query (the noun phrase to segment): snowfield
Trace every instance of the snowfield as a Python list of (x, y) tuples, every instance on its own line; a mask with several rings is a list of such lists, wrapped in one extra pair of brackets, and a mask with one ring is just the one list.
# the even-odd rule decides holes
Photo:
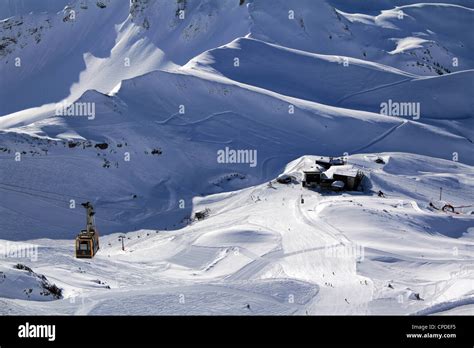
[[(238, 191), (195, 198), (194, 211), (210, 210), (209, 217), (178, 230), (144, 230), (102, 236), (100, 253), (92, 260), (78, 260), (73, 257), (73, 244), (71, 240), (36, 239), (27, 242), (37, 247), (37, 261), (31, 261), (31, 254), (21, 258), (8, 257), (3, 266), (5, 278), (15, 280), (1, 287), (17, 292), (2, 299), (4, 314), (247, 314), (432, 314), (455, 308), (461, 311), (474, 303), (472, 286), (474, 242), (471, 210), (463, 214), (454, 214), (433, 210), (428, 204), (442, 181), (450, 200), (463, 206), (472, 195), (474, 172), (470, 166), (403, 153), (384, 153), (385, 165), (375, 164), (373, 155), (351, 155), (349, 163), (364, 169), (373, 185), (364, 192), (322, 193), (301, 187), (300, 183), (280, 184), (274, 181)], [(26, 263), (63, 290), (63, 299), (47, 302), (32, 301), (21, 290), (29, 285), (17, 279), (18, 270), (11, 269), (15, 263)], [(307, 156), (290, 163), (284, 173), (299, 178), (317, 157)], [(1, 241), (2, 250), (9, 250), (8, 241)], [(387, 197), (379, 197), (374, 193), (381, 189)], [(121, 246), (120, 236), (124, 236), (125, 251)]]
[[(41, 6), (28, 0), (2, 2), (0, 9), (0, 315), (110, 315), (474, 315), (474, 105), (473, 8), (469, 1), (417, 3), (411, 0), (345, 2), (340, 0), (245, 0), (138, 0), (131, 4), (108, 0), (47, 1)], [(356, 191), (338, 191), (303, 187), (304, 171), (322, 168), (315, 163), (328, 155), (348, 159), (344, 169), (363, 172), (364, 178)], [(80, 203), (88, 201), (94, 204), (96, 225), (100, 233), (100, 250), (92, 260), (74, 258), (74, 238), (85, 225), (85, 213)], [(329, 177), (337, 170), (335, 165), (326, 172)]]

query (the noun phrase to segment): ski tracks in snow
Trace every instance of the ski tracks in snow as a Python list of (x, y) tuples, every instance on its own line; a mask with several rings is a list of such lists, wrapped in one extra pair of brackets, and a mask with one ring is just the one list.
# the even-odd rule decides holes
[(377, 137), (367, 144), (352, 151), (351, 153), (357, 153), (363, 151), (381, 141), (403, 126), (408, 122), (407, 120), (403, 120), (400, 124), (394, 126)]

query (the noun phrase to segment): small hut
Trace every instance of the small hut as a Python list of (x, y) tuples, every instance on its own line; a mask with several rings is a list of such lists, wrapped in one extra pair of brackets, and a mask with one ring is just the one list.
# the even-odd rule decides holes
[[(338, 166), (333, 166), (321, 174), (320, 185), (325, 188), (329, 188), (337, 190), (356, 190), (361, 182), (364, 175), (363, 172), (357, 169), (350, 165), (336, 165)], [(334, 185), (335, 181), (338, 184)]]
[(309, 168), (303, 171), (304, 175), (302, 182), (302, 186), (305, 187), (314, 187), (320, 184), (321, 179), (321, 175), (324, 169), (324, 168), (318, 165), (314, 166), (314, 165)]
[(345, 169), (337, 168), (333, 175), (333, 179), (336, 181), (340, 181), (344, 183), (344, 188), (347, 190), (357, 190), (357, 189), (361, 182), (364, 176), (363, 172), (359, 170), (351, 168), (352, 169)]

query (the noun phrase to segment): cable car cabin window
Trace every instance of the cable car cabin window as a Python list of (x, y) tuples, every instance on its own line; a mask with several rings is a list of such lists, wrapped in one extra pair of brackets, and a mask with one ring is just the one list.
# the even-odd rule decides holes
[(79, 243), (79, 250), (83, 251), (87, 251), (90, 250), (89, 247), (89, 242), (87, 241), (83, 241)]

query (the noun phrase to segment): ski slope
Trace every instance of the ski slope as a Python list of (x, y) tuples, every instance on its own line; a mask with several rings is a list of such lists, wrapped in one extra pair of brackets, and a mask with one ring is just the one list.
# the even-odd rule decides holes
[[(16, 296), (1, 299), (10, 314), (229, 314), (300, 314), (412, 314), (424, 311), (434, 313), (444, 308), (462, 308), (472, 302), (472, 261), (474, 246), (472, 217), (430, 210), (427, 203), (438, 187), (429, 179), (438, 177), (451, 185), (447, 193), (450, 200), (463, 204), (466, 190), (472, 197), (473, 168), (458, 164), (453, 172), (451, 163), (420, 156), (400, 153), (383, 153), (387, 165), (376, 164), (372, 155), (350, 155), (349, 163), (366, 170), (373, 186), (363, 192), (339, 194), (318, 192), (302, 188), (299, 181), (285, 186), (274, 181), (238, 191), (196, 198), (194, 210), (210, 209), (209, 217), (178, 230), (143, 230), (125, 233), (125, 251), (121, 250), (120, 233), (101, 237), (101, 250), (92, 261), (74, 259), (72, 240), (37, 239), (28, 242), (38, 246), (38, 262), (32, 262), (25, 258), (10, 260), (3, 266), (5, 270), (14, 262), (25, 262), (64, 290), (62, 300), (34, 302), (27, 300), (20, 290), (26, 285), (16, 280), (8, 289), (17, 291)], [(306, 156), (290, 163), (284, 173), (298, 178), (317, 157)], [(381, 199), (375, 193), (380, 189), (387, 195)], [(13, 271), (6, 270), (7, 279), (14, 276)], [(449, 168), (452, 174), (447, 178), (442, 175)], [(422, 300), (415, 299), (413, 294), (419, 294)], [(454, 190), (454, 181), (461, 186)], [(453, 300), (458, 305), (447, 306)]]

